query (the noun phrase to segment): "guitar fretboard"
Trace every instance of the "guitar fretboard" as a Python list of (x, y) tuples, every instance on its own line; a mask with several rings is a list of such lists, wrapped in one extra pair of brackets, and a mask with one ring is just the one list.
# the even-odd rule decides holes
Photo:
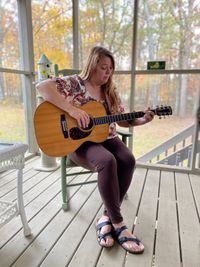
[[(144, 112), (140, 111), (138, 112), (126, 113), (115, 115), (110, 115), (99, 117), (93, 118), (94, 123), (95, 125), (108, 124), (115, 122), (131, 120), (138, 118), (140, 118), (144, 116)], [(153, 110), (152, 110), (153, 112), (155, 111)]]

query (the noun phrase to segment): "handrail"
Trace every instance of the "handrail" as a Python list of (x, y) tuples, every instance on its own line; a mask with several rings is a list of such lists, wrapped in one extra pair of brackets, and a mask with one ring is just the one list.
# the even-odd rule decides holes
[(194, 125), (192, 125), (180, 132), (176, 135), (169, 139), (163, 143), (159, 145), (147, 153), (142, 156), (138, 158), (137, 157), (137, 161), (143, 162), (147, 162), (150, 160), (151, 160), (164, 152), (168, 149), (174, 146), (182, 141), (187, 138), (191, 136), (192, 136), (193, 131), (194, 127)]
[[(176, 165), (178, 166), (180, 162), (182, 162), (187, 159), (187, 165), (189, 168), (191, 159), (192, 144), (190, 144), (178, 150), (170, 155), (159, 161), (156, 163), (163, 164), (172, 165)], [(197, 144), (197, 151), (200, 152), (200, 139)]]
[[(159, 74), (161, 75), (166, 74), (200, 74), (200, 69), (183, 69), (181, 70), (177, 69), (173, 69), (171, 70), (167, 69), (165, 70), (136, 70), (133, 72), (137, 75), (142, 75)], [(81, 70), (77, 69), (58, 69), (58, 64), (54, 64), (54, 70), (57, 74), (62, 73), (60, 74), (66, 73), (67, 75), (76, 74), (81, 72)], [(121, 75), (128, 74), (132, 74), (132, 71), (130, 70), (115, 70), (114, 73), (115, 74)]]
[(0, 72), (12, 73), (17, 74), (33, 75), (35, 74), (35, 73), (31, 71), (25, 70), (12, 69), (4, 68), (0, 67)]

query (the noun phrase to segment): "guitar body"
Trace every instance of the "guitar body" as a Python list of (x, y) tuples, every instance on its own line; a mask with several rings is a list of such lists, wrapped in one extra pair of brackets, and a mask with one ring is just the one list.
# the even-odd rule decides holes
[[(37, 141), (40, 148), (46, 155), (51, 156), (65, 156), (73, 152), (83, 143), (87, 141), (91, 141), (97, 143), (102, 142), (107, 139), (109, 131), (109, 124), (99, 125), (93, 125), (92, 120), (88, 128), (86, 129), (79, 128), (76, 120), (67, 113), (50, 103), (45, 101), (37, 107), (34, 117), (34, 121), (35, 131)], [(83, 110), (89, 114), (91, 118), (102, 116), (106, 116), (106, 112), (104, 107), (102, 104), (95, 101), (91, 101), (79, 108)]]

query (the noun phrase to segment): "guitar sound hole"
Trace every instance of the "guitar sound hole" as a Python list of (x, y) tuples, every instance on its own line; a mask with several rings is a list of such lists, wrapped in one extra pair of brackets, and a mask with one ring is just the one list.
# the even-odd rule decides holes
[(87, 131), (93, 128), (94, 123), (92, 118), (90, 118), (90, 121), (87, 127), (85, 128), (81, 128), (83, 131)]
[(81, 131), (78, 127), (74, 127), (70, 129), (70, 136), (73, 140), (77, 140), (82, 139), (90, 135), (91, 131), (86, 131), (88, 132)]
[(84, 128), (80, 128), (76, 127), (70, 129), (70, 136), (73, 140), (77, 140), (82, 139), (88, 136), (89, 136), (92, 131), (91, 129), (93, 128), (94, 123), (92, 118), (90, 118), (90, 123), (89, 121), (88, 127)]

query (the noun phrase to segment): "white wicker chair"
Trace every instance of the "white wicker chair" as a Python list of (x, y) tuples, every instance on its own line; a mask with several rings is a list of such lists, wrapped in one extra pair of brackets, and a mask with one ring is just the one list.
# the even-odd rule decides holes
[(0, 172), (12, 169), (16, 169), (18, 170), (17, 181), (17, 202), (19, 203), (7, 202), (9, 201), (0, 200), (0, 227), (7, 223), (9, 221), (15, 216), (18, 214), (20, 214), (24, 230), (24, 235), (27, 236), (31, 234), (31, 231), (29, 226), (27, 220), (24, 208), (23, 197), (23, 177), (24, 159), (24, 155), (28, 148), (29, 147), (25, 144), (16, 144), (0, 143)]

